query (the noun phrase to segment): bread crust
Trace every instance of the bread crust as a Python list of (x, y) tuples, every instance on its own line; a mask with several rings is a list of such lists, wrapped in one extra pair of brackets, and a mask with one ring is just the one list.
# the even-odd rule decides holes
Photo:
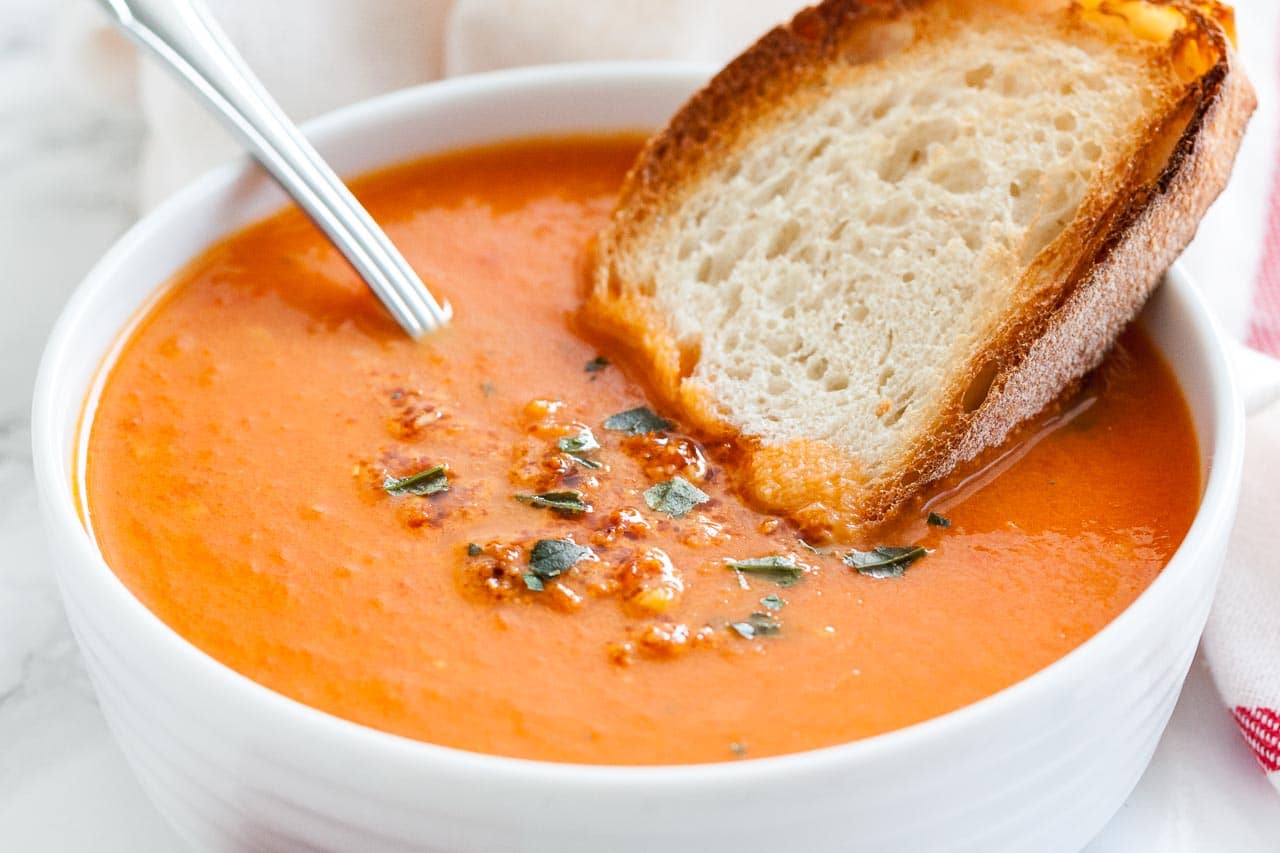
[(1201, 78), (1188, 98), (1192, 113), (1166, 166), (1152, 185), (1135, 195), (1109, 231), (1077, 282), (1068, 287), (1059, 306), (1043, 318), (1043, 330), (1029, 335), (1009, 352), (984, 402), (973, 414), (960, 436), (929, 472), (936, 477), (1002, 441), (1011, 429), (1049, 404), (1066, 385), (1099, 365), (1124, 327), (1133, 320), (1161, 280), (1162, 275), (1193, 238), (1203, 215), (1225, 186), (1249, 116), (1256, 107), (1255, 91), (1237, 64), (1230, 46), (1225, 44), (1222, 58)]
[[(751, 436), (737, 437), (746, 447), (745, 490), (769, 507), (791, 515), (812, 531), (851, 538), (890, 515), (921, 487), (1004, 440), (1015, 426), (1039, 412), (1067, 387), (1097, 365), (1158, 284), (1162, 274), (1193, 237), (1201, 217), (1225, 185), (1247, 120), (1257, 101), (1239, 66), (1227, 32), (1231, 14), (1209, 0), (1148, 0), (1180, 12), (1188, 24), (1165, 45), (1143, 47), (1163, 61), (1199, 64), (1162, 114), (1155, 115), (1120, 184), (1125, 190), (1110, 200), (1086, 200), (1071, 227), (1038, 255), (1017, 289), (1025, 295), (995, 331), (988, 346), (954, 376), (932, 430), (907, 444), (891, 475), (870, 483), (860, 479), (858, 459), (821, 441), (765, 446)], [(656, 393), (684, 414), (696, 430), (719, 438), (734, 437), (735, 427), (689, 382), (688, 354), (682, 354), (667, 321), (643, 292), (654, 283), (629, 280), (626, 255), (683, 200), (683, 193), (722, 152), (734, 150), (744, 132), (798, 107), (797, 99), (822, 97), (823, 75), (829, 64), (873, 61), (923, 37), (939, 11), (952, 15), (982, 14), (970, 0), (827, 0), (770, 32), (722, 71), (646, 144), (625, 182), (613, 219), (599, 238), (593, 290), (583, 312), (588, 324), (629, 347), (651, 369), (647, 378)], [(1064, 25), (1089, 30), (1088, 9), (1075, 0), (1064, 12)], [(825, 459), (807, 478), (786, 474), (788, 453), (807, 463)]]

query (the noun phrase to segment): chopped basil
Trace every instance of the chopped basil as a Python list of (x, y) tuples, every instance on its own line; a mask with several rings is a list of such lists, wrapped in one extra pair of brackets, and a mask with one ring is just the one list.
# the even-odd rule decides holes
[(587, 458), (584, 454), (601, 448), (590, 428), (584, 426), (579, 433), (573, 436), (566, 436), (559, 439), (557, 443), (558, 449), (576, 462), (588, 468), (597, 469), (601, 467), (603, 463)]
[(943, 528), (949, 528), (951, 525), (951, 520), (948, 518), (934, 512), (930, 512), (928, 515), (927, 520), (928, 525)]
[(677, 476), (668, 481), (657, 484), (644, 491), (644, 498), (650, 508), (678, 519), (687, 515), (695, 506), (708, 502), (710, 499), (708, 495), (686, 480)]
[[(569, 539), (543, 539), (536, 542), (530, 553), (529, 564), (532, 576), (540, 582), (551, 579), (561, 574), (592, 552), (590, 548), (579, 545)], [(528, 581), (526, 576), (526, 586)]]
[(601, 371), (608, 367), (610, 363), (607, 359), (602, 356), (597, 356), (585, 363), (584, 371), (589, 373), (593, 373)]
[(383, 488), (388, 494), (399, 496), (409, 494), (425, 496), (448, 490), (448, 476), (445, 466), (437, 465), (402, 478), (384, 477)]
[(483, 552), (483, 548), (477, 543), (469, 543), (467, 547), (467, 555), (471, 557), (480, 556)]
[(867, 551), (851, 551), (842, 558), (844, 562), (862, 574), (879, 579), (901, 577), (908, 566), (928, 554), (927, 550), (921, 546), (882, 547)]
[(641, 406), (611, 416), (605, 420), (604, 427), (609, 430), (625, 432), (630, 435), (639, 435), (666, 431), (674, 429), (674, 424), (658, 415), (647, 407)]
[(775, 555), (766, 557), (741, 560), (729, 560), (726, 564), (728, 568), (742, 574), (752, 574), (771, 581), (783, 587), (793, 586), (801, 580), (804, 574), (804, 569), (797, 565), (792, 557)]
[(730, 627), (741, 636), (746, 639), (752, 639), (759, 636), (770, 636), (779, 634), (783, 625), (768, 613), (762, 612), (753, 612), (746, 621), (730, 623)]
[(771, 611), (777, 611), (782, 609), (788, 602), (776, 594), (770, 594), (760, 599), (761, 605)]
[(552, 491), (536, 494), (515, 494), (514, 499), (534, 507), (549, 509), (559, 514), (566, 515), (577, 515), (591, 511), (591, 506), (583, 501), (583, 493), (574, 490)]
[(545, 587), (542, 580), (536, 575), (532, 573), (525, 573), (522, 577), (527, 589), (534, 591), (543, 591)]

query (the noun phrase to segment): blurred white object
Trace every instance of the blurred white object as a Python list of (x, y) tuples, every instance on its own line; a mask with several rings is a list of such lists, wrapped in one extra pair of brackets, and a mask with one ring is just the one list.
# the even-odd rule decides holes
[[(442, 69), (442, 35), (451, 0), (208, 0), (211, 11), (249, 65), (296, 123), (367, 96), (437, 78)], [(238, 145), (160, 67), (138, 61), (124, 37), (111, 30), (105, 15), (95, 8), (93, 20), (78, 8), (68, 23), (69, 34), (60, 52), (72, 69), (105, 94), (117, 97), (134, 89), (132, 108), (141, 110), (147, 129), (140, 173), (140, 206), (147, 209), (199, 174), (239, 153)], [(136, 88), (127, 84), (136, 75)]]
[(626, 60), (683, 59), (722, 65), (774, 26), (785, 21), (809, 3), (797, 0), (580, 0), (457, 0), (450, 16), (444, 42), (445, 77), (522, 65), (581, 60)]

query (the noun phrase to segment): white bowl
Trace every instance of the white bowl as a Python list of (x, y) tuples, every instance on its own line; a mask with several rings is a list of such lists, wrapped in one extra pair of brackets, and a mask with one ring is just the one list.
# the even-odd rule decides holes
[[(1209, 315), (1185, 277), (1174, 271), (1146, 311), (1147, 327), (1172, 363), (1194, 413), (1206, 483), (1202, 505), (1187, 539), (1152, 586), (1104, 630), (1053, 665), (996, 695), (934, 720), (850, 744), (780, 757), (695, 766), (607, 767), (534, 762), (470, 753), (381, 733), (304, 706), (240, 676), (183, 640), (136, 600), (110, 570), (78, 517), (74, 488), (81, 411), (124, 328), (166, 279), (211, 242), (282, 204), (282, 196), (255, 168), (245, 164), (209, 174), (140, 222), (110, 251), (75, 293), (52, 335), (39, 373), (34, 410), (34, 453), (42, 506), (65, 604), (105, 715), (146, 790), (163, 813), (201, 848), (487, 851), (802, 850), (1074, 850), (1087, 843), (1119, 807), (1146, 766), (1175, 702), (1205, 621), (1235, 509), (1242, 458), (1243, 414), (1226, 356)], [(537, 134), (656, 127), (707, 77), (705, 67), (594, 63), (511, 71), (423, 86), (345, 109), (310, 125), (311, 136), (341, 172), (354, 173), (447, 148)]]

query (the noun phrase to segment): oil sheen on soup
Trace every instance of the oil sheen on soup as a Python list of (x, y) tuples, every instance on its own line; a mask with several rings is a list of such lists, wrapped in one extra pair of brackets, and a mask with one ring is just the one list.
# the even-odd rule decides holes
[(701, 444), (651, 405), (624, 363), (574, 325), (590, 238), (604, 224), (639, 138), (579, 137), (524, 141), (439, 156), (362, 178), (354, 187), (434, 291), (452, 303), (456, 317), (446, 329), (415, 344), (401, 334), (342, 258), (301, 214), (289, 210), (222, 241), (188, 267), (139, 321), (113, 365), (91, 422), (84, 483), (88, 517), (107, 562), (131, 591), (181, 636), (242, 675), (316, 708), (390, 733), (479, 752), (560, 761), (627, 764), (710, 762), (773, 755), (845, 742), (919, 722), (988, 696), (1051, 663), (1101, 629), (1149, 585), (1187, 532), (1199, 495), (1197, 447), (1187, 408), (1168, 368), (1140, 329), (1129, 330), (1100, 370), (1001, 448), (940, 484), (869, 544), (807, 542), (799, 530), (740, 501), (732, 486), (733, 447)]

